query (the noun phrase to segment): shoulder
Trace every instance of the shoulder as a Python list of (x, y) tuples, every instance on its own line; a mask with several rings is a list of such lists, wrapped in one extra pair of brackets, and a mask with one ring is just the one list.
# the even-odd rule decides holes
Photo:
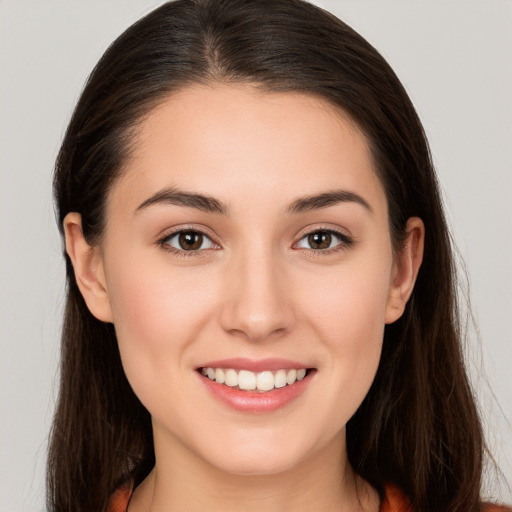
[(484, 503), (482, 508), (483, 512), (512, 512), (512, 507), (503, 505), (500, 505), (492, 503)]
[[(391, 485), (386, 487), (385, 492), (385, 496), (382, 502), (380, 512), (413, 512), (409, 501), (402, 491), (396, 487)], [(110, 500), (107, 508), (107, 512), (126, 512), (132, 491), (131, 486), (123, 486), (116, 490)], [(482, 508), (483, 512), (512, 512), (512, 507), (504, 506), (495, 504), (485, 503)]]
[(412, 509), (409, 500), (399, 488), (393, 485), (387, 485), (385, 489), (385, 495), (383, 500), (381, 506), (380, 512), (412, 512)]
[[(381, 507), (380, 512), (413, 512), (410, 502), (403, 492), (397, 487), (389, 484), (385, 489), (385, 495)], [(482, 512), (512, 512), (512, 507), (490, 503), (483, 503), (481, 508)]]
[(118, 488), (112, 496), (107, 507), (107, 512), (126, 512), (131, 495), (132, 491), (132, 487), (128, 485)]

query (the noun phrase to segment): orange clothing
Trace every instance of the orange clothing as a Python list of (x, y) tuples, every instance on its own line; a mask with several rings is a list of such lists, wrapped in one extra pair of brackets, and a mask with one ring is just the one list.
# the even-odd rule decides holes
[[(408, 500), (400, 490), (393, 486), (388, 486), (386, 489), (386, 495), (381, 505), (380, 512), (412, 512)], [(115, 492), (110, 501), (107, 511), (110, 512), (126, 512), (132, 489), (129, 487), (122, 487)], [(512, 508), (508, 507), (491, 504), (487, 504), (483, 510), (486, 512), (512, 512)]]
[[(397, 487), (393, 486), (387, 486), (384, 493), (386, 494), (381, 506), (380, 512), (412, 512), (409, 501)], [(485, 503), (483, 507), (483, 512), (512, 512), (512, 508), (493, 504), (489, 504)]]
[(118, 489), (112, 496), (110, 500), (109, 504), (107, 508), (107, 512), (126, 512), (127, 507), (131, 496), (132, 490), (131, 486), (123, 486)]

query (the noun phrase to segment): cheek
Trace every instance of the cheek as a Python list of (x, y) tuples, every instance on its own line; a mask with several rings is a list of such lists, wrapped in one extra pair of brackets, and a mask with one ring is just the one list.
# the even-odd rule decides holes
[(135, 254), (111, 259), (117, 262), (108, 272), (108, 292), (112, 307), (116, 326), (121, 326), (128, 335), (137, 333), (144, 334), (143, 339), (150, 343), (163, 342), (166, 346), (172, 333), (178, 333), (182, 330), (187, 330), (198, 322), (198, 312), (210, 303), (214, 292), (210, 283), (201, 277), (201, 272), (185, 272), (166, 263), (165, 255), (148, 261), (144, 258)]
[(212, 306), (213, 289), (205, 285), (200, 273), (179, 272), (163, 262), (153, 261), (149, 264), (134, 255), (124, 255), (122, 258), (112, 260), (120, 263), (110, 268), (108, 274), (108, 291), (114, 317), (114, 322), (125, 373), (132, 386), (141, 399), (150, 394), (155, 383), (168, 381), (186, 361), (187, 350), (203, 327)]
[[(385, 323), (385, 314), (390, 280), (391, 258), (385, 260), (374, 258), (370, 266), (361, 261), (342, 267), (326, 276), (322, 287), (318, 275), (314, 286), (313, 280), (303, 283), (305, 289), (309, 290), (303, 301), (309, 311), (307, 327), (319, 341), (319, 350), (326, 354), (326, 374), (331, 382), (326, 385), (334, 391), (331, 395), (326, 395), (326, 399), (331, 400), (328, 409), (335, 415), (339, 424), (344, 425), (355, 412), (366, 395), (374, 379), (380, 360)], [(321, 413), (319, 404), (317, 414)]]
[(363, 350), (367, 346), (381, 342), (384, 327), (390, 279), (391, 257), (389, 261), (377, 260), (369, 264), (357, 260), (332, 271), (326, 272), (324, 277), (320, 272), (304, 281), (301, 287), (303, 309), (311, 311), (310, 319), (323, 333), (322, 339), (328, 340), (341, 351)]

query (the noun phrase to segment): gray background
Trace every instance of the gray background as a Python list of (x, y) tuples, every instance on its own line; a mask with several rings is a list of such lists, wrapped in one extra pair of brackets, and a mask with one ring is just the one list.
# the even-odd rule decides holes
[[(85, 78), (107, 45), (128, 25), (162, 2), (147, 0), (0, 0), (0, 512), (43, 511), (46, 440), (57, 388), (57, 364), (59, 349), (59, 324), (63, 301), (63, 268), (60, 243), (55, 226), (51, 201), (51, 171), (62, 135)], [(512, 386), (510, 376), (512, 365), (512, 172), (512, 2), (508, 0), (326, 0), (317, 2), (347, 21), (383, 53), (404, 83), (418, 110), (430, 139), (456, 243), (467, 268), (470, 286), (463, 285), (460, 294), (470, 296), (477, 329), (469, 322), (468, 357), (474, 384), (478, 392), (490, 445), (504, 475), (488, 472), (486, 493), (512, 503), (512, 494), (505, 481), (512, 482)]]

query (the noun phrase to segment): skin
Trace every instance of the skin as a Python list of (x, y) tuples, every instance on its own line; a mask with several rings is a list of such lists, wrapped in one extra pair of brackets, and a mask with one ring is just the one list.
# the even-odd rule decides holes
[[(409, 218), (407, 245), (398, 255), (393, 252), (388, 225), (388, 208), (384, 190), (373, 167), (367, 141), (354, 123), (323, 100), (295, 93), (264, 93), (246, 85), (216, 85), (189, 87), (170, 96), (141, 122), (134, 151), (107, 199), (105, 233), (99, 246), (90, 247), (82, 236), (80, 215), (71, 212), (65, 219), (66, 243), (81, 291), (93, 315), (115, 325), (125, 372), (134, 390), (152, 415), (157, 466), (133, 495), (128, 511), (210, 510), (277, 511), (379, 510), (379, 500), (374, 490), (353, 473), (346, 457), (345, 426), (370, 388), (379, 363), (384, 326), (399, 318), (411, 293), (422, 258), (424, 231), (421, 219)], [(298, 361), (317, 370), (303, 394), (285, 407), (271, 413), (253, 414), (234, 410), (212, 397), (198, 377), (197, 367), (209, 361), (234, 357), (257, 359), (277, 357)], [(212, 197), (226, 205), (227, 213), (208, 212), (187, 206), (159, 202), (139, 209), (148, 198), (169, 187)], [(287, 210), (296, 199), (335, 190), (348, 191), (361, 197), (369, 207), (352, 200), (293, 214)], [(176, 238), (158, 242), (177, 229), (202, 230), (208, 237), (199, 251), (180, 251)], [(332, 237), (330, 250), (311, 248), (306, 234), (329, 229), (341, 232), (342, 238)], [(171, 243), (179, 252), (168, 251)]]

